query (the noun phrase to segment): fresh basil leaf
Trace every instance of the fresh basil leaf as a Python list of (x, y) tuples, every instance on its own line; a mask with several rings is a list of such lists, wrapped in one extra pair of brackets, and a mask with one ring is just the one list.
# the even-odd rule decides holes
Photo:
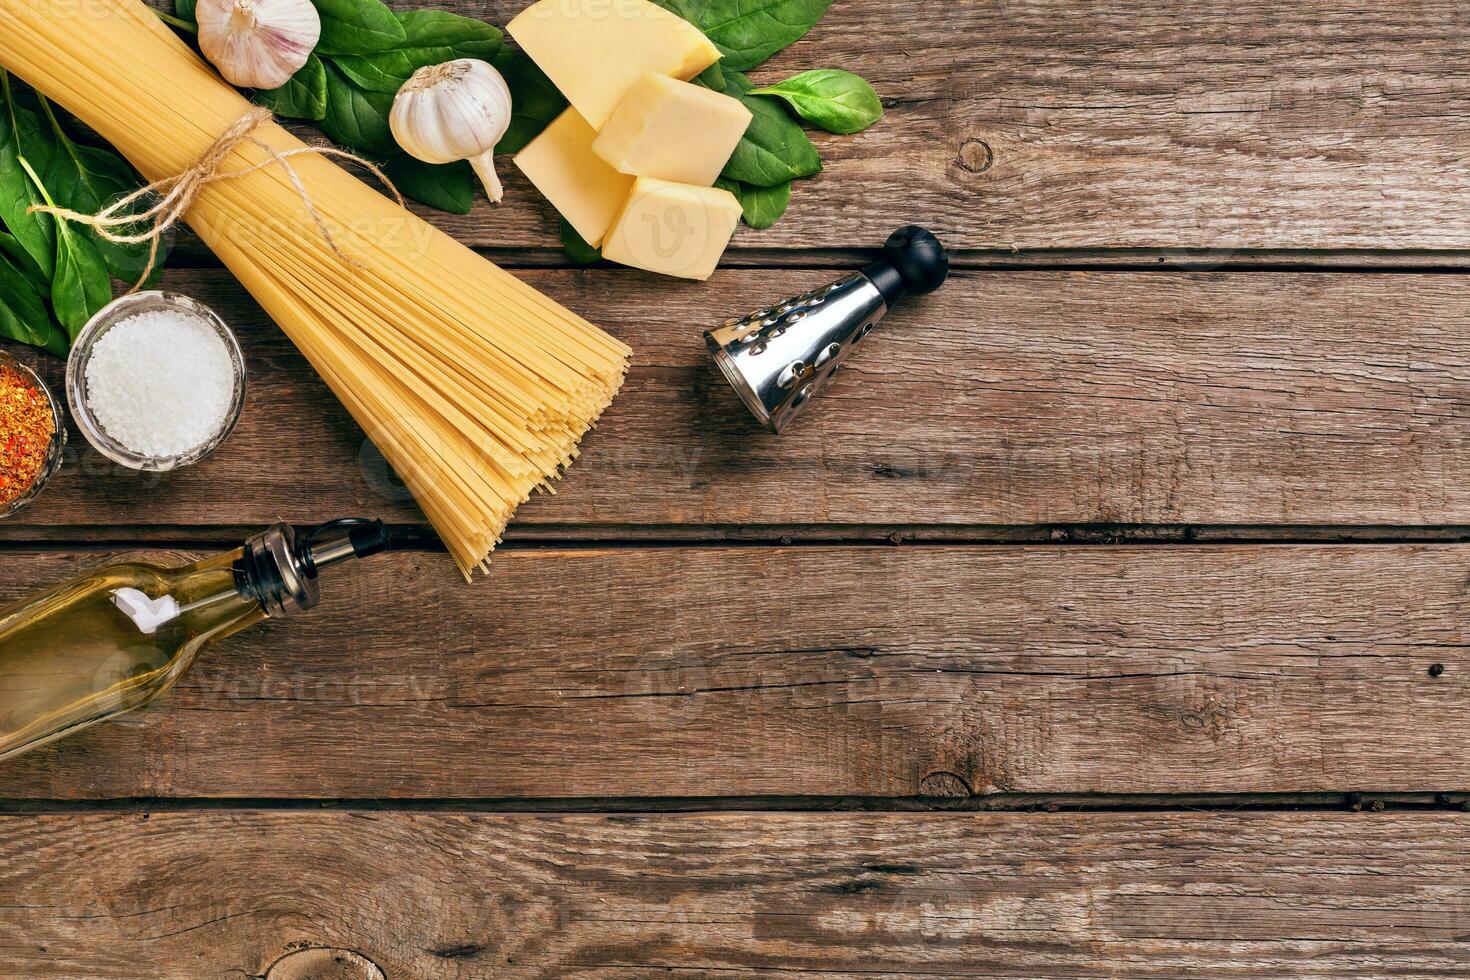
[(792, 181), (769, 187), (756, 187), (721, 177), (715, 184), (733, 193), (741, 203), (743, 222), (754, 229), (765, 229), (771, 227), (783, 216), (789, 205), (792, 189)]
[(55, 275), (52, 283), (51, 300), (56, 317), (73, 341), (96, 312), (112, 300), (111, 278), (101, 253), (91, 239), (73, 230), (67, 222), (60, 222), (58, 227)]
[(314, 52), (302, 68), (283, 86), (273, 90), (257, 91), (254, 100), (257, 104), (269, 109), (278, 116), (319, 122), (325, 117), (328, 107), (327, 73), (324, 62)]
[(476, 180), (473, 168), (465, 161), (446, 165), (431, 165), (407, 156), (398, 156), (388, 162), (385, 171), (399, 191), (406, 196), (441, 211), (456, 214), (468, 214), (473, 206)]
[(328, 100), (327, 112), (319, 124), (327, 136), (338, 143), (352, 149), (386, 158), (396, 156), (400, 151), (392, 134), (389, 119), (394, 97), (390, 94), (366, 91), (353, 84), (330, 63), (326, 62)]
[(515, 153), (521, 150), (566, 109), (568, 103), (557, 88), (524, 52), (516, 50), (501, 70), (511, 91), (513, 108), (512, 119), (505, 135), (496, 147), (496, 153)]
[(503, 36), (499, 29), (482, 21), (437, 10), (425, 10), (398, 14), (408, 38), (402, 46), (373, 55), (339, 57), (335, 65), (358, 86), (367, 90), (395, 94), (420, 68), (466, 58), (494, 62), (501, 52)]
[(723, 171), (726, 178), (759, 187), (773, 187), (791, 180), (816, 174), (822, 169), (820, 156), (802, 128), (781, 108), (768, 99), (748, 94), (753, 87), (747, 78), (739, 72), (725, 71), (726, 94), (739, 98), (752, 112), (752, 122)]
[(53, 321), (43, 298), (35, 285), (17, 265), (6, 258), (0, 256), (0, 336), (45, 349), (59, 356), (65, 356), (69, 348), (69, 338)]
[(600, 261), (602, 257), (601, 249), (594, 247), (587, 243), (566, 219), (562, 217), (560, 221), (562, 241), (565, 253), (572, 262), (582, 265), (587, 265)]
[[(39, 175), (51, 199), (59, 205), (84, 214), (96, 214), (116, 201), (139, 190), (142, 180), (123, 158), (108, 150), (75, 143), (64, 130), (47, 102), (42, 102), (57, 148), (49, 166)], [(92, 230), (76, 226), (81, 234), (91, 239), (103, 257), (110, 274), (131, 284), (136, 282), (147, 267), (150, 249), (147, 243), (124, 245), (108, 242)], [(155, 269), (156, 273), (168, 251), (166, 243), (161, 246)]]
[(317, 55), (369, 55), (399, 47), (407, 41), (407, 31), (392, 10), (379, 0), (312, 0), (320, 16), (322, 29), (320, 41), (316, 49)]
[(832, 133), (848, 135), (863, 131), (882, 118), (884, 111), (881, 101), (869, 83), (854, 73), (836, 69), (823, 69), (803, 72), (775, 85), (752, 90), (751, 95), (764, 95), (782, 98), (804, 119)]
[(690, 5), (696, 15), (692, 20), (723, 53), (721, 64), (730, 69), (747, 70), (756, 67), (805, 35), (824, 15), (833, 0), (703, 0)]
[(29, 111), (15, 104), (8, 77), (0, 71), (0, 84), (3, 88), (0, 109), (0, 221), (28, 255), (43, 278), (49, 281), (54, 273), (56, 245), (55, 223), (51, 215), (28, 212), (30, 208), (43, 203), (39, 190), (22, 165), (22, 160), (33, 152), (39, 152), (46, 162), (52, 155), (43, 149), (42, 141), (21, 142), (27, 135), (41, 132), (39, 124)]

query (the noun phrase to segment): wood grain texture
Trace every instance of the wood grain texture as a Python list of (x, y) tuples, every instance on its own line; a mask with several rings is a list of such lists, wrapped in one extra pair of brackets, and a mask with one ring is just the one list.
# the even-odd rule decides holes
[(76, 980), (261, 976), (281, 954), (316, 943), (358, 953), (368, 967), (310, 973), (317, 980), (375, 977), (373, 963), (388, 980), (452, 980), (676, 976), (1201, 978), (1456, 977), (1470, 966), (1462, 938), (1470, 926), (1470, 863), (1462, 843), (1470, 820), (1464, 814), (784, 815), (603, 816), (246, 812), (0, 818), (0, 853), (8, 869), (0, 892), (0, 970), (5, 976)]
[[(466, 588), (444, 555), (394, 554), (330, 578), (325, 606), (294, 621), (265, 625), (207, 653), (175, 692), (141, 713), (0, 765), (0, 798), (239, 797), (395, 798), (824, 796), (965, 796), (972, 792), (1105, 793), (1455, 790), (1470, 784), (1466, 753), (1467, 546), (1444, 546), (1127, 547), (979, 547), (536, 550), (502, 553), (488, 581)], [(0, 564), (0, 599), (60, 579), (90, 557), (10, 552)]]
[[(963, 273), (939, 293), (897, 311), (804, 418), (780, 439), (757, 430), (709, 358), (699, 335), (711, 322), (820, 282), (830, 271), (725, 271), (709, 286), (656, 282), (635, 273), (556, 271), (522, 273), (554, 297), (594, 316), (638, 350), (630, 381), (555, 498), (538, 499), (520, 511), (520, 528), (580, 525), (1021, 525), (1066, 522), (1383, 525), (1470, 524), (1470, 462), (1462, 423), (1470, 393), (1470, 301), (1458, 279), (1446, 276), (1156, 273)], [(243, 423), (221, 451), (199, 467), (161, 477), (118, 470), (73, 433), (67, 466), (38, 503), (5, 526), (12, 539), (34, 526), (176, 525), (249, 526), (282, 517), (305, 523), (359, 512), (395, 521), (418, 521), (418, 510), (355, 425), (299, 355), (223, 271), (172, 272), (168, 284), (217, 307), (242, 331), (251, 379)]]
[[(888, 0), (844, 0), (802, 41), (753, 74), (766, 84), (811, 67), (857, 70), (872, 82), (888, 108), (885, 121), (855, 138), (814, 133), (826, 172), (798, 185), (788, 217), (764, 233), (742, 228), (735, 247), (775, 249), (871, 247), (902, 223), (928, 223), (952, 247), (969, 249), (1112, 248), (1206, 248), (1223, 257), (1240, 248), (1464, 249), (1470, 244), (1470, 206), (1462, 190), (1470, 180), (1470, 80), (1463, 71), (1467, 8), (1455, 0), (1409, 3), (1230, 0), (1140, 5), (1120, 0), (975, 0), (907, 5), (899, 16)], [(470, 217), (435, 216), (435, 221), (469, 244), (509, 248), (558, 246), (555, 214), (506, 159), (507, 203), (497, 208), (482, 201)], [(526, 5), (523, 0), (459, 0), (441, 5), (502, 24)]]

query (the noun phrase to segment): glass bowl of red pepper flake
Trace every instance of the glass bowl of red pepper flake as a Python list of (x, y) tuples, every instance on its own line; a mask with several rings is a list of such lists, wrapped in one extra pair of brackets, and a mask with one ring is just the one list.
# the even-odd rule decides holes
[(60, 465), (66, 434), (61, 408), (49, 389), (34, 370), (0, 350), (0, 518), (5, 518), (19, 511), (37, 497)]

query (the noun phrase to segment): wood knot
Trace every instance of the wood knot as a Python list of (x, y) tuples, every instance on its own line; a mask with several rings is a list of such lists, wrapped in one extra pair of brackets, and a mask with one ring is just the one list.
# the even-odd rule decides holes
[(963, 169), (972, 173), (983, 173), (992, 167), (994, 159), (994, 154), (990, 145), (984, 140), (977, 138), (971, 138), (964, 141), (960, 147), (957, 160), (959, 166)]
[(878, 880), (862, 878), (832, 884), (823, 889), (831, 893), (847, 895), (860, 894), (882, 890), (885, 886), (884, 882)]
[(972, 788), (967, 781), (955, 773), (946, 771), (936, 771), (923, 776), (919, 786), (920, 797), (943, 798), (967, 798), (973, 794)]
[(483, 952), (485, 947), (479, 944), (471, 943), (461, 944), (441, 947), (428, 950), (430, 955), (443, 959), (466, 959), (473, 958)]
[(264, 975), (263, 980), (386, 980), (386, 975), (375, 963), (358, 953), (350, 950), (324, 947), (311, 947), (290, 952), (275, 961)]

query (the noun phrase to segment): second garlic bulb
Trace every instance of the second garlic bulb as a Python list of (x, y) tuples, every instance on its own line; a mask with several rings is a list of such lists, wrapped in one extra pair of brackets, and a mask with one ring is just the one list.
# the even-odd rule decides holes
[(198, 0), (196, 12), (199, 45), (204, 54), (227, 81), (238, 87), (268, 90), (281, 87), (305, 65), (321, 37), (321, 19), (311, 0)]
[(493, 164), (493, 151), (509, 126), (512, 109), (511, 93), (502, 75), (490, 64), (476, 59), (462, 59), (418, 70), (398, 92), (390, 117), (391, 129), (400, 148), (425, 163), (440, 164), (469, 160), (485, 187), (491, 201), (499, 202), (504, 194)]

